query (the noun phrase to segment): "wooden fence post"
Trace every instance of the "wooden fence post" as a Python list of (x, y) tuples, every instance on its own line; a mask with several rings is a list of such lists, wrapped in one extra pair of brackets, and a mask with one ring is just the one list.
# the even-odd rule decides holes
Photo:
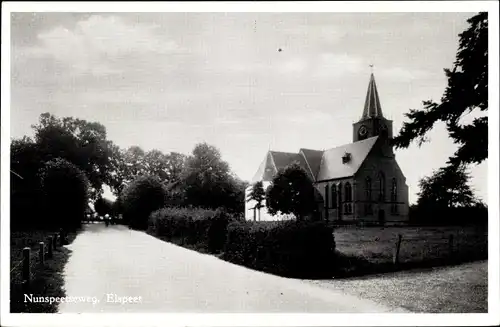
[(29, 247), (25, 247), (23, 250), (23, 267), (22, 271), (23, 287), (23, 292), (26, 293), (29, 291), (30, 282), (30, 253), (31, 249)]
[(52, 236), (49, 236), (47, 241), (48, 251), (47, 256), (48, 258), (52, 258), (53, 256), (53, 245)]
[(39, 260), (41, 265), (44, 265), (45, 253), (44, 254), (45, 249), (44, 246), (44, 242), (39, 242)]
[(397, 265), (398, 263), (399, 265), (399, 256), (401, 243), (402, 239), (402, 235), (400, 234), (398, 234), (398, 240), (396, 244), (396, 247), (394, 253), (393, 260), (393, 264)]
[(449, 237), (449, 253), (450, 257), (453, 257), (454, 252), (454, 248), (453, 239), (454, 239), (453, 234), (450, 234)]
[(53, 249), (56, 250), (57, 248), (57, 234), (54, 234), (53, 237), (52, 242), (53, 240)]

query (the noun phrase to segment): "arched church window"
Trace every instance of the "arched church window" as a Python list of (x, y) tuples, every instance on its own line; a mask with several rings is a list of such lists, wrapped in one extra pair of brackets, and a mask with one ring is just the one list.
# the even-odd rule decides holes
[(380, 172), (378, 176), (379, 190), (379, 201), (384, 201), (385, 199), (385, 177), (383, 173), (384, 172)]
[(337, 187), (338, 199), (338, 204), (340, 208), (343, 199), (342, 198), (342, 185), (343, 187), (342, 183), (339, 183)]
[(369, 177), (367, 177), (365, 181), (365, 187), (366, 199), (367, 201), (371, 201), (371, 178)]
[(329, 206), (329, 187), (327, 183), (324, 187), (325, 194), (324, 192), (325, 209), (326, 208), (330, 207)]
[(352, 190), (351, 185), (348, 181), (345, 185), (345, 201), (347, 202), (351, 202), (352, 200)]
[(392, 181), (391, 194), (391, 198), (392, 202), (397, 202), (397, 182), (396, 178), (393, 178)]
[(337, 208), (337, 191), (336, 186), (334, 183), (331, 187), (331, 203), (333, 208)]
[(371, 215), (372, 213), (372, 203), (371, 205), (372, 197), (372, 187), (371, 178), (369, 177), (368, 176), (365, 180), (365, 196), (367, 203), (365, 203), (365, 214), (367, 215)]
[(391, 201), (392, 203), (391, 208), (393, 213), (397, 213), (398, 209), (397, 200), (397, 192), (398, 194), (397, 186), (397, 182), (396, 178), (393, 178), (392, 180), (391, 193)]

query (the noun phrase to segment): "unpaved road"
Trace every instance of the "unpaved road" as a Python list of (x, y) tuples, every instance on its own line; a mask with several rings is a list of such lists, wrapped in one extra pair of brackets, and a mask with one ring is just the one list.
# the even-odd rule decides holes
[[(73, 251), (64, 270), (66, 297), (96, 297), (100, 302), (82, 301), (71, 303), (60, 303), (59, 313), (111, 312), (202, 313), (261, 313), (294, 312), (314, 313), (403, 312), (403, 310), (391, 308), (335, 290), (324, 289), (299, 280), (283, 278), (255, 271), (223, 261), (212, 256), (185, 249), (157, 239), (144, 233), (131, 230), (122, 226), (112, 226), (106, 227), (102, 224), (87, 225), (68, 248)], [(121, 304), (107, 299), (117, 297), (134, 297), (138, 303)]]
[(308, 281), (313, 285), (328, 289), (347, 293), (356, 296), (368, 299), (394, 307), (403, 307), (412, 312), (423, 313), (488, 313), (488, 261), (483, 260), (454, 266), (442, 267), (437, 267), (429, 269), (420, 269), (345, 279)]

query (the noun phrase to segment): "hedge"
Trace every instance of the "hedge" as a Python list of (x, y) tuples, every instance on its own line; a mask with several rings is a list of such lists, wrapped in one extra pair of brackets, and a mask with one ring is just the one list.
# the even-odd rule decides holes
[(232, 217), (225, 211), (221, 209), (213, 210), (209, 209), (177, 208), (163, 208), (152, 213), (149, 218), (148, 225), (148, 233), (170, 242), (185, 246), (190, 245), (200, 250), (205, 250), (211, 253), (215, 253), (220, 252), (223, 248), (226, 240), (227, 230), (227, 226)]
[(329, 227), (325, 222), (299, 222), (295, 221), (279, 222), (256, 222), (247, 221), (243, 222), (234, 222), (229, 225), (226, 244), (222, 258), (230, 262), (251, 268), (287, 277), (300, 278), (327, 278), (332, 277), (333, 266), (335, 258), (335, 244), (333, 232), (333, 227)]

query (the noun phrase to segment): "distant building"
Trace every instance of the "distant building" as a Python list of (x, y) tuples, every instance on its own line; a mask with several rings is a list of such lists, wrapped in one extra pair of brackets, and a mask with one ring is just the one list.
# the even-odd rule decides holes
[[(353, 124), (353, 142), (323, 151), (319, 150), (300, 149), (298, 153), (288, 153), (269, 150), (251, 182), (263, 181), (264, 188), (267, 188), (276, 172), (294, 162), (298, 162), (307, 173), (323, 198), (320, 203), (323, 220), (354, 221), (406, 222), (408, 218), (409, 203), (406, 179), (398, 164), (389, 139), (393, 136), (392, 121), (384, 118), (373, 73), (370, 78), (363, 112), (361, 119)], [(265, 207), (261, 209), (261, 220), (278, 220), (291, 218), (280, 216), (270, 216)], [(256, 204), (251, 201), (246, 203), (246, 211), (245, 216), (247, 220), (254, 220), (253, 208)], [(246, 191), (247, 196), (250, 191), (251, 185)]]

